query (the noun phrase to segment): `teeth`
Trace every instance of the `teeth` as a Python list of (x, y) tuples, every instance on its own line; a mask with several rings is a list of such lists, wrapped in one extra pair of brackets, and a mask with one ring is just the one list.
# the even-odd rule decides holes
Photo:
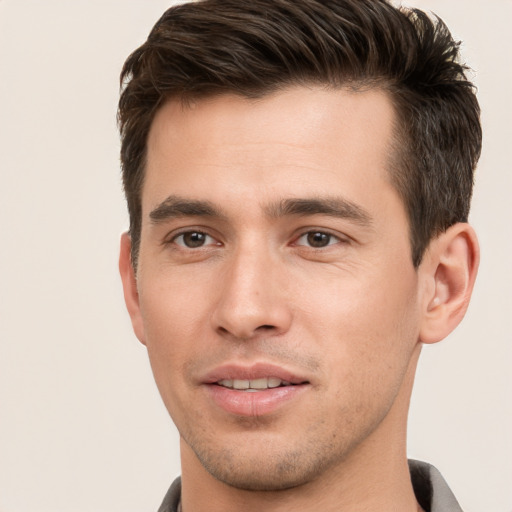
[(259, 379), (250, 380), (249, 383), (249, 387), (252, 389), (267, 389), (268, 387), (268, 379), (266, 378), (261, 378)]
[[(268, 379), (268, 387), (271, 388), (279, 387), (280, 386), (282, 382), (280, 379), (271, 377), (271, 378)], [(284, 382), (283, 383), (284, 385)]]
[(281, 386), (289, 385), (292, 383), (273, 377), (268, 378), (263, 378), (247, 380), (237, 379), (224, 379), (218, 382), (218, 384), (224, 387), (232, 389), (241, 390), (264, 390), (270, 388), (275, 388)]
[(250, 385), (250, 381), (246, 380), (242, 380), (234, 379), (233, 382), (233, 388), (235, 389), (242, 390), (249, 389)]

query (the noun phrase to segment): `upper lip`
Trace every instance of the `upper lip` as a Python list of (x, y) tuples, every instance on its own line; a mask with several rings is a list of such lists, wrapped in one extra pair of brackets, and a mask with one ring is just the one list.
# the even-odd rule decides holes
[(307, 378), (287, 369), (275, 364), (259, 362), (250, 365), (234, 363), (224, 364), (213, 369), (207, 372), (201, 380), (205, 384), (213, 384), (223, 380), (252, 380), (273, 377), (292, 384), (301, 384), (309, 382)]

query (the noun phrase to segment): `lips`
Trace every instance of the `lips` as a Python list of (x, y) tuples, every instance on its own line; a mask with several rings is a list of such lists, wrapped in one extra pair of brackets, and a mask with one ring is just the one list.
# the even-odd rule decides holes
[(260, 416), (272, 414), (293, 401), (311, 387), (308, 379), (297, 375), (279, 366), (260, 363), (251, 366), (233, 365), (225, 365), (217, 368), (207, 374), (203, 381), (203, 387), (207, 393), (208, 398), (218, 407), (229, 414), (240, 416)]
[[(238, 364), (226, 364), (215, 368), (207, 373), (201, 380), (204, 384), (210, 384), (233, 381), (254, 381), (262, 379), (267, 379), (271, 382), (275, 382), (276, 378), (282, 383), (293, 385), (308, 382), (309, 379), (285, 368), (277, 365), (266, 363), (255, 363), (250, 365)], [(277, 386), (268, 386), (272, 388)]]

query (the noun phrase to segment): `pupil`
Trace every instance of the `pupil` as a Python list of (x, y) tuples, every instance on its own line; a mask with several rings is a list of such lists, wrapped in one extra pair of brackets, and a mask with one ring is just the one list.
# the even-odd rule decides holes
[(324, 233), (318, 232), (312, 232), (314, 233), (309, 233), (307, 237), (308, 241), (309, 244), (313, 247), (324, 247), (328, 245), (330, 240), (330, 235)]
[(191, 233), (186, 233), (183, 235), (183, 239), (186, 246), (192, 248), (199, 247), (203, 245), (205, 240), (205, 235), (204, 233), (196, 232), (189, 232)]

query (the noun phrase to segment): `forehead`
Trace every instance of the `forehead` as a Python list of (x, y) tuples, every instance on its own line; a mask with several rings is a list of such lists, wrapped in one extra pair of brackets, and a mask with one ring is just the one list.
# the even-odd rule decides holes
[(273, 137), (277, 144), (284, 135), (301, 144), (313, 136), (311, 128), (324, 128), (315, 135), (324, 136), (327, 143), (331, 135), (339, 136), (339, 141), (347, 136), (346, 127), (357, 137), (361, 131), (370, 134), (374, 128), (382, 131), (383, 138), (387, 136), (395, 115), (388, 93), (380, 89), (357, 90), (316, 86), (294, 86), (253, 99), (234, 94), (224, 94), (193, 100), (170, 99), (159, 109), (153, 121), (149, 136), (149, 150), (154, 142), (162, 142), (161, 136), (167, 137), (179, 134), (188, 136), (193, 135), (197, 142), (203, 137), (212, 143), (225, 141), (211, 138), (230, 132), (230, 139), (236, 133), (237, 139), (247, 138), (251, 141), (256, 142)]
[(231, 190), (245, 191), (252, 197), (259, 194), (266, 195), (273, 188), (282, 195), (307, 197), (313, 195), (333, 194), (335, 185), (342, 184), (344, 189), (356, 188), (359, 195), (370, 184), (387, 180), (389, 156), (393, 134), (394, 110), (386, 93), (380, 90), (354, 91), (316, 87), (292, 87), (257, 99), (249, 99), (234, 95), (223, 95), (185, 103), (178, 100), (170, 100), (157, 112), (149, 134), (145, 183), (143, 190), (143, 210), (145, 197), (163, 200), (165, 193), (184, 195), (200, 189), (200, 183), (206, 181), (210, 184), (206, 192), (213, 197), (228, 199), (225, 190), (217, 190), (229, 184)]

